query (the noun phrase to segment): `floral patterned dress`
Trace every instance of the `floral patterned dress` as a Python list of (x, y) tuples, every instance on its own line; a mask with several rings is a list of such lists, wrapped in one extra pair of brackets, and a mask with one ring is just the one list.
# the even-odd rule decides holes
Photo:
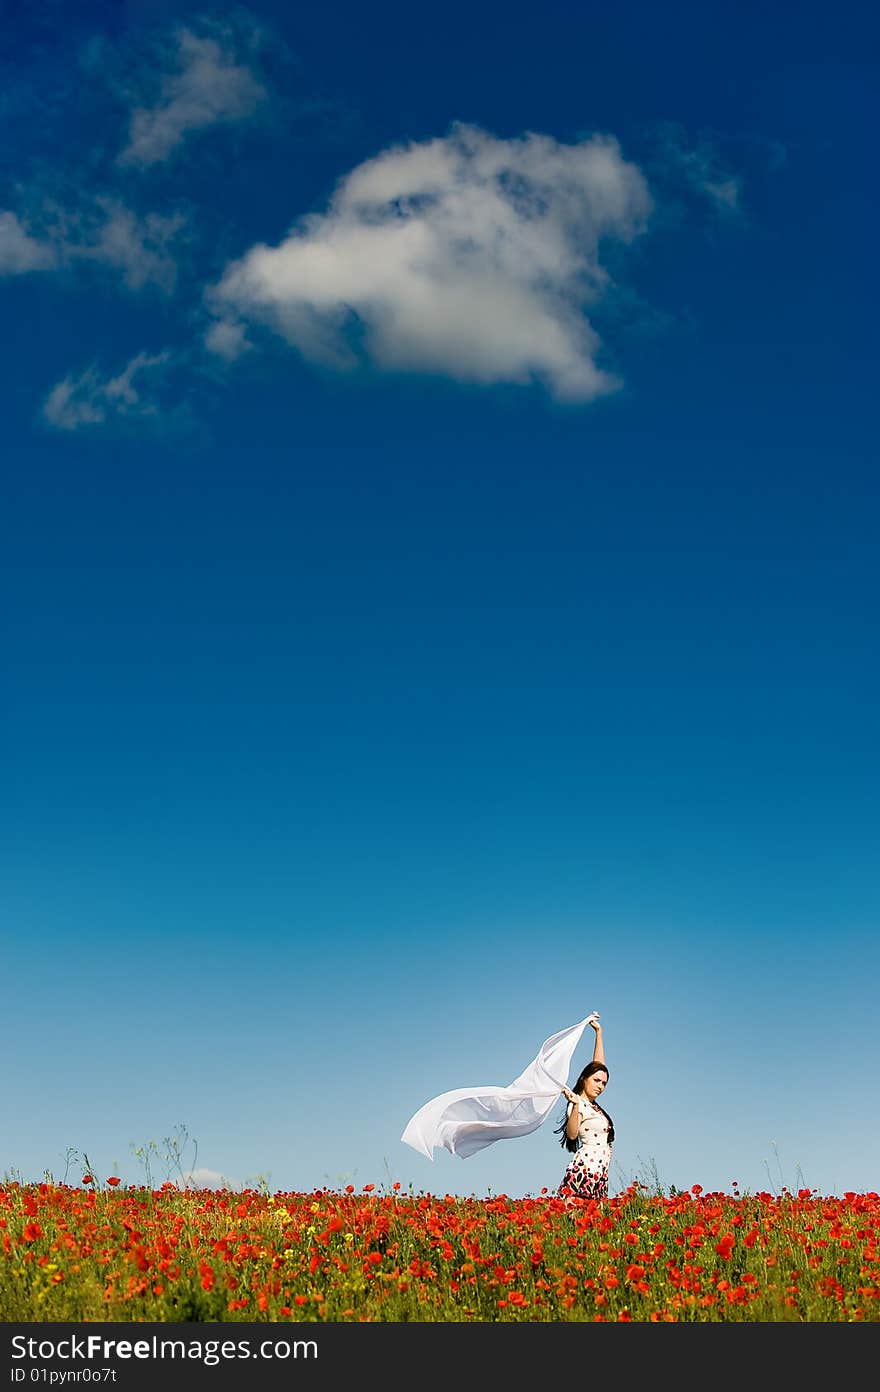
[[(601, 1200), (608, 1197), (608, 1175), (613, 1147), (608, 1140), (609, 1122), (602, 1110), (580, 1094), (577, 1103), (580, 1113), (580, 1124), (578, 1134), (579, 1148), (572, 1155), (558, 1189), (559, 1195)], [(567, 1116), (571, 1114), (573, 1104), (568, 1103)]]

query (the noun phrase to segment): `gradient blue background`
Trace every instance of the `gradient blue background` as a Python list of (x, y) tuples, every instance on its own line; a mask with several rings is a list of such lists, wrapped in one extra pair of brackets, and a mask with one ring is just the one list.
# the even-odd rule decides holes
[[(565, 1160), (550, 1127), (462, 1162), (440, 1150), (433, 1165), (398, 1140), (408, 1117), (429, 1097), (456, 1086), (510, 1082), (550, 1034), (599, 1009), (612, 1073), (604, 1101), (617, 1126), (613, 1189), (652, 1167), (666, 1185), (761, 1189), (802, 1183), (826, 1193), (878, 1188), (878, 740), (876, 363), (877, 10), (866, 5), (586, 4), (304, 7), (256, 0), (237, 14), (276, 35), (272, 120), (207, 132), (148, 185), (152, 208), (195, 207), (199, 226), (172, 296), (122, 294), (111, 282), (56, 273), (0, 279), (3, 325), (2, 688), (0, 1173), (61, 1175), (68, 1146), (88, 1152), (99, 1176), (143, 1177), (132, 1148), (187, 1126), (203, 1181), (293, 1189), (395, 1181), (442, 1193), (534, 1193), (559, 1181)], [(638, 309), (602, 327), (625, 386), (607, 401), (563, 407), (538, 387), (463, 387), (438, 376), (334, 375), (280, 349), (184, 386), (190, 429), (51, 431), (39, 417), (44, 394), (66, 373), (184, 340), (201, 287), (256, 240), (277, 241), (297, 216), (322, 209), (338, 177), (397, 141), (442, 136), (460, 119), (507, 139), (535, 130), (565, 141), (609, 131), (649, 178), (658, 208), (623, 277)], [(144, 3), (16, 6), (6, 72), (0, 209), (21, 189), (105, 182), (122, 115), (77, 66), (91, 43), (146, 65), (153, 39), (211, 7)], [(671, 186), (655, 154), (663, 127), (709, 144), (741, 189), (737, 208), (723, 218)]]

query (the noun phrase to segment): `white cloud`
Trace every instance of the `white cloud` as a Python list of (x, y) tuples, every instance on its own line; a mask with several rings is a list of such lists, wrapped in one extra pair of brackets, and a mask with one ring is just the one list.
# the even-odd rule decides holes
[(640, 169), (625, 160), (615, 139), (602, 135), (567, 146), (539, 133), (504, 141), (472, 126), (458, 125), (447, 137), (390, 149), (359, 166), (341, 181), (326, 213), (304, 218), (278, 247), (258, 245), (228, 267), (206, 298), (221, 325), (206, 340), (218, 352), (249, 319), (267, 324), (310, 359), (344, 370), (365, 358), (384, 370), (439, 373), (473, 383), (542, 381), (559, 400), (585, 402), (615, 389), (620, 383), (597, 361), (602, 345), (584, 310), (612, 284), (601, 255), (609, 242), (628, 243), (643, 230), (653, 203)]
[(56, 264), (56, 251), (50, 244), (31, 236), (15, 213), (3, 210), (0, 214), (0, 275), (12, 275), (50, 268)]
[(151, 283), (168, 292), (173, 288), (176, 277), (176, 262), (169, 248), (184, 226), (186, 221), (179, 213), (166, 216), (153, 213), (141, 217), (116, 200), (101, 198), (96, 200), (94, 213), (80, 227), (78, 236), (67, 236), (61, 249), (66, 259), (90, 259), (117, 269), (130, 289), (137, 290)]
[(201, 1166), (184, 1174), (182, 1183), (177, 1187), (214, 1190), (227, 1189), (236, 1189), (237, 1183), (221, 1173)]
[(229, 361), (235, 360), (251, 347), (246, 338), (246, 332), (243, 324), (226, 320), (217, 320), (208, 327), (204, 337), (205, 344), (210, 352)]
[(185, 28), (176, 34), (169, 64), (170, 70), (161, 75), (158, 97), (153, 104), (135, 107), (131, 116), (128, 144), (118, 157), (120, 165), (147, 167), (168, 159), (180, 146), (188, 134), (221, 123), (237, 122), (252, 116), (267, 94), (248, 64), (240, 61), (231, 35), (227, 33), (220, 38), (197, 34)]
[(33, 208), (27, 229), (18, 215), (10, 211), (0, 213), (0, 275), (42, 270), (59, 270), (80, 262), (94, 262), (118, 271), (129, 289), (139, 290), (151, 284), (170, 294), (176, 279), (175, 244), (187, 228), (187, 219), (181, 214), (138, 214), (114, 198), (99, 196), (68, 209), (51, 199)]
[(115, 418), (144, 418), (158, 415), (158, 403), (149, 393), (156, 385), (156, 375), (170, 361), (171, 355), (168, 351), (153, 355), (140, 353), (131, 359), (121, 373), (114, 377), (102, 379), (96, 368), (91, 367), (78, 377), (67, 376), (54, 386), (44, 402), (42, 414), (48, 424), (60, 430), (73, 431), (85, 427), (102, 425)]

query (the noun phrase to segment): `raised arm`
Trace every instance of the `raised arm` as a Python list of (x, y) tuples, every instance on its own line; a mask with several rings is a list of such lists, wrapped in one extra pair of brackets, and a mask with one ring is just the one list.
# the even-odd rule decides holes
[(588, 1018), (588, 1022), (594, 1030), (595, 1034), (593, 1056), (593, 1061), (602, 1064), (606, 1064), (603, 1041), (602, 1027), (599, 1021), (597, 1012), (593, 1012)]
[(581, 1117), (577, 1096), (568, 1088), (564, 1086), (562, 1093), (571, 1105), (571, 1109), (568, 1114), (565, 1127), (565, 1134), (568, 1139), (573, 1140), (577, 1139), (580, 1127)]

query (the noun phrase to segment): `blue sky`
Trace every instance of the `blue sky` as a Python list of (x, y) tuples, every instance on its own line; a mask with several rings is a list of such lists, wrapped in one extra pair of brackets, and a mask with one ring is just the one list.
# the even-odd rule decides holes
[(187, 1127), (201, 1179), (288, 1189), (397, 1181), (436, 1192), (525, 1194), (558, 1184), (565, 1158), (550, 1127), (461, 1161), (440, 1150), (432, 1164), (399, 1142), (406, 1120), (427, 1099), (450, 1088), (511, 1081), (550, 1034), (599, 1009), (612, 1073), (604, 1101), (617, 1126), (614, 1188), (653, 1169), (666, 1185), (877, 1188), (878, 734), (875, 248), (876, 13), (868, 6), (579, 4), (446, 6), (413, 24), (411, 6), (131, 3), (17, 5), (0, 85), (0, 293), (3, 333), (3, 784), (0, 831), (4, 1172), (63, 1174), (68, 1147), (89, 1153), (98, 1173), (143, 1177), (133, 1149)]

